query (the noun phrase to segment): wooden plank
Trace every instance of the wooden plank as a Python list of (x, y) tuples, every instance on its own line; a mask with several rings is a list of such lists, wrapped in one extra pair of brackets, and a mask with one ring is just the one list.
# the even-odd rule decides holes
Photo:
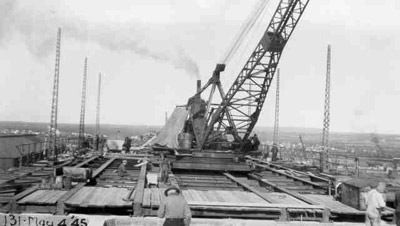
[(30, 203), (34, 203), (37, 199), (37, 198), (42, 196), (45, 195), (45, 191), (43, 190), (36, 190), (36, 191), (30, 194), (19, 200), (18, 201), (17, 203), (19, 204)]
[(31, 198), (30, 203), (41, 204), (45, 203), (42, 201), (47, 199), (47, 198), (52, 196), (53, 195), (53, 191), (51, 190), (40, 190), (35, 193), (38, 193), (40, 192), (40, 194), (36, 195), (37, 196)]
[(97, 177), (100, 173), (112, 163), (115, 161), (115, 158), (111, 158), (113, 159), (110, 159), (100, 167), (94, 171), (92, 176), (93, 178)]
[(17, 201), (30, 194), (38, 190), (38, 185), (35, 185), (27, 189), (22, 192), (21, 192), (13, 197), (8, 205), (4, 206), (4, 210), (5, 209), (12, 212), (17, 212), (18, 208)]
[[(108, 191), (115, 195), (114, 196), (113, 198), (108, 200), (106, 208), (107, 207), (121, 207), (125, 205), (125, 202), (123, 201), (123, 197), (125, 197), (128, 192), (129, 191), (125, 188), (112, 188), (112, 190), (110, 191)], [(108, 188), (107, 190), (109, 190)]]
[(82, 187), (79, 191), (68, 200), (68, 203), (72, 204), (73, 203), (77, 205), (81, 205), (81, 203), (85, 201), (85, 199), (89, 194), (91, 192), (91, 188), (89, 187)]
[(190, 189), (190, 192), (193, 197), (194, 197), (194, 201), (202, 201), (202, 196), (200, 194), (201, 191), (199, 190)]
[[(323, 185), (319, 183), (315, 183), (311, 181), (298, 177), (294, 176), (284, 172), (279, 171), (263, 165), (258, 164), (254, 164), (257, 166), (271, 171), (284, 176), (292, 179), (298, 181), (300, 181), (305, 184), (310, 185), (314, 187), (317, 187), (326, 189), (329, 185), (330, 184), (327, 184)], [(281, 179), (274, 179), (276, 180), (280, 180)], [(281, 180), (283, 181), (285, 181), (286, 180)]]
[(77, 192), (85, 186), (85, 183), (79, 183), (72, 189), (66, 193), (62, 196), (60, 198), (57, 202), (57, 214), (64, 214), (65, 212), (65, 202), (70, 198)]
[(101, 188), (97, 188), (96, 192), (97, 192), (96, 198), (94, 199), (89, 203), (88, 202), (88, 207), (95, 207), (100, 208), (105, 207), (106, 203), (106, 201), (108, 198), (106, 192), (107, 194), (107, 189)]
[(38, 197), (38, 199), (36, 201), (37, 204), (45, 204), (47, 205), (51, 203), (48, 201), (55, 197), (57, 195), (57, 191), (55, 190), (52, 191), (50, 191), (44, 194), (44, 196)]
[(330, 180), (325, 178), (314, 175), (308, 174), (300, 171), (294, 170), (290, 168), (275, 164), (258, 159), (248, 156), (246, 156), (247, 159), (261, 163), (278, 168), (291, 171), (311, 178), (315, 178), (315, 179), (323, 181), (328, 184), (330, 183)]
[(144, 186), (145, 188), (146, 172), (147, 164), (145, 164), (141, 166), (140, 176), (139, 174), (138, 182), (136, 186), (137, 191), (135, 192), (134, 203), (134, 216), (141, 216), (142, 214), (141, 208), (143, 200)]
[(224, 175), (233, 181), (237, 183), (246, 189), (252, 192), (260, 197), (266, 201), (270, 203), (273, 203), (273, 200), (267, 196), (263, 193), (259, 191), (247, 184), (236, 179), (235, 177), (228, 173), (223, 173)]
[(75, 167), (80, 168), (78, 167), (82, 167), (87, 164), (97, 159), (98, 158), (100, 157), (98, 156), (92, 156), (94, 157), (90, 158), (89, 159), (74, 166)]
[(321, 210), (325, 209), (325, 207), (321, 205), (310, 205), (280, 204), (272, 204), (264, 202), (260, 203), (246, 203), (238, 202), (240, 203), (226, 202), (210, 202), (199, 201), (195, 202), (188, 202), (189, 206), (229, 206), (234, 207), (232, 206), (244, 207), (265, 208), (285, 208), (302, 209), (306, 209), (304, 210), (311, 209), (317, 209)]
[(151, 188), (151, 194), (152, 192), (151, 199), (151, 206), (154, 207), (159, 207), (160, 205), (160, 194), (158, 190), (158, 188)]
[(276, 185), (276, 184), (269, 182), (266, 180), (258, 176), (253, 174), (249, 174), (250, 177), (257, 180), (261, 183), (266, 184), (273, 187), (277, 190), (281, 191), (294, 197), (300, 200), (305, 202), (306, 203), (313, 205), (318, 205), (320, 204), (316, 202), (297, 193), (292, 191), (290, 191), (282, 187)]
[(190, 201), (194, 200), (189, 191), (190, 190), (182, 190), (182, 194), (186, 201)]
[(104, 197), (105, 195), (104, 203), (102, 205), (106, 207), (110, 207), (114, 206), (114, 204), (118, 198), (118, 192), (116, 192), (116, 188), (112, 187), (114, 188), (99, 188), (105, 191)]
[(83, 201), (79, 204), (79, 207), (88, 207), (88, 205), (93, 201), (92, 199), (96, 196), (99, 189), (101, 189), (102, 188), (94, 187), (86, 187), (84, 188), (88, 190), (88, 192), (84, 194), (86, 195), (83, 197), (78, 198)]
[(221, 201), (220, 202), (224, 200), (223, 197), (222, 198), (218, 191), (214, 190), (210, 190), (209, 193), (210, 193), (215, 197), (213, 198), (217, 201)]
[(48, 203), (53, 205), (57, 203), (57, 200), (61, 197), (66, 193), (68, 192), (66, 191), (58, 191), (51, 199), (47, 200)]
[(144, 188), (143, 199), (142, 206), (145, 207), (151, 207), (151, 189), (147, 188), (145, 190)]
[[(65, 202), (70, 198), (78, 191), (84, 187), (86, 183), (80, 183), (77, 185), (72, 189), (61, 197), (57, 202), (57, 214), (64, 214), (65, 210)], [(111, 158), (113, 159), (110, 159), (100, 167), (94, 171), (92, 176), (93, 178), (97, 176), (107, 167), (113, 162), (114, 162), (115, 158)]]

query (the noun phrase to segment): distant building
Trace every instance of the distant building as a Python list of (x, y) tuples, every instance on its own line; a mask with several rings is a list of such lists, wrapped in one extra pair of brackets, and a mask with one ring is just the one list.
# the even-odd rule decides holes
[(18, 167), (23, 165), (27, 165), (36, 161), (43, 158), (42, 154), (44, 147), (44, 140), (35, 135), (26, 134), (24, 135), (0, 135), (0, 169), (6, 170), (13, 167)]

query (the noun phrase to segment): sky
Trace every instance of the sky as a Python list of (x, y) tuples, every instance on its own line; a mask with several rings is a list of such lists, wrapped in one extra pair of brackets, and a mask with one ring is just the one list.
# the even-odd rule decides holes
[[(240, 28), (259, 0), (84, 0), (0, 0), (0, 120), (11, 121), (49, 122), (50, 118), (55, 60), (55, 48), (57, 28), (62, 28), (58, 122), (79, 123), (84, 60), (88, 56), (88, 68), (86, 118), (87, 123), (95, 123), (98, 74), (102, 74), (101, 110), (100, 114), (101, 124), (163, 125), (165, 112), (171, 113), (176, 105), (185, 104), (195, 91), (196, 79), (202, 79), (203, 84), (209, 79), (216, 64), (220, 62)], [(323, 118), (327, 44), (332, 45), (331, 88), (331, 108), (330, 131), (349, 132), (400, 133), (399, 107), (400, 87), (400, 2), (396, 0), (311, 0), (304, 14), (284, 50), (280, 63), (280, 126), (322, 128)], [(227, 69), (220, 77), (225, 90), (229, 88), (260, 39), (276, 7), (277, 0), (270, 0), (267, 6), (267, 13), (257, 24), (235, 56), (227, 65)], [(275, 81), (273, 83), (257, 125), (272, 127), (274, 123)]]

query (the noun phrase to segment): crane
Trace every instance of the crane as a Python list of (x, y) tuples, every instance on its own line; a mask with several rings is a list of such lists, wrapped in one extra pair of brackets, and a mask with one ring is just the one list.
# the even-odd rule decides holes
[(87, 58), (85, 58), (84, 65), (83, 81), (82, 88), (81, 105), (80, 120), (79, 129), (78, 146), (79, 148), (83, 148), (85, 139), (85, 114), (86, 96), (86, 89), (87, 71)]
[[(197, 149), (212, 149), (221, 147), (217, 144), (228, 140), (230, 144), (228, 148), (243, 148), (246, 143), (248, 143), (249, 137), (258, 119), (278, 65), (282, 52), (310, 0), (280, 0), (276, 10), (264, 34), (242, 69), (229, 89), (225, 94), (220, 81), (220, 73), (225, 70), (225, 64), (217, 64), (212, 76), (205, 86), (199, 89), (194, 96), (190, 98), (187, 105), (190, 110), (189, 117), (190, 130), (195, 136)], [(220, 104), (211, 104), (212, 98), (217, 87), (222, 100)], [(201, 99), (201, 94), (211, 85), (211, 91), (207, 102)], [(231, 137), (231, 139), (224, 139), (224, 137)]]
[(54, 156), (55, 161), (57, 161), (57, 148), (58, 150), (57, 143), (57, 121), (58, 111), (59, 79), (60, 60), (61, 48), (61, 28), (58, 28), (57, 37), (56, 50), (55, 71), (53, 85), (52, 103), (51, 112), (51, 119), (48, 137), (48, 145), (46, 153), (46, 157), (48, 158), (50, 153), (49, 152), (53, 153), (53, 158)]
[(322, 143), (323, 150), (320, 154), (320, 170), (323, 171), (327, 169), (324, 169), (330, 166), (328, 166), (329, 158), (329, 136), (330, 114), (330, 89), (331, 67), (331, 45), (328, 45), (327, 50), (327, 61), (326, 80), (325, 93), (324, 114), (323, 126)]
[(100, 107), (101, 89), (101, 77), (102, 79), (101, 73), (99, 73), (98, 80), (98, 90), (97, 97), (96, 114), (96, 125), (95, 129), (96, 141), (96, 150), (98, 150), (99, 146), (100, 127)]

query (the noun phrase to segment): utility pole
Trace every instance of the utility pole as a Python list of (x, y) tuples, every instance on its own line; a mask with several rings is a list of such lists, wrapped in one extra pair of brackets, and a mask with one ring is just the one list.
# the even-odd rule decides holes
[(79, 129), (78, 146), (79, 148), (83, 148), (83, 146), (85, 139), (85, 114), (86, 96), (86, 89), (87, 71), (87, 58), (86, 56), (84, 63), (83, 81), (82, 90), (81, 105), (80, 120)]
[(165, 115), (165, 126), (167, 124), (168, 118), (168, 114), (166, 110)]
[[(322, 146), (323, 150), (320, 154), (320, 168), (321, 172), (325, 171), (326, 169), (325, 168), (329, 167), (329, 136), (330, 114), (330, 85), (331, 63), (331, 45), (328, 45), (327, 50), (327, 65), (326, 76), (325, 97), (324, 114), (323, 127), (322, 142)], [(326, 165), (324, 164), (327, 163)]]
[(278, 67), (277, 71), (276, 80), (276, 94), (275, 111), (275, 122), (274, 127), (273, 142), (274, 144), (279, 145), (279, 97), (280, 93), (279, 89), (280, 83), (280, 70)]
[(57, 122), (58, 104), (59, 82), (59, 74), (60, 62), (61, 40), (61, 28), (58, 28), (57, 36), (56, 51), (55, 70), (53, 86), (52, 102), (51, 113), (51, 119), (48, 137), (48, 147), (46, 153), (46, 158), (50, 157), (49, 156), (49, 152), (53, 153), (53, 157), (55, 158), (55, 164), (57, 161), (57, 148), (58, 150), (57, 143)]
[(101, 73), (99, 73), (98, 82), (98, 90), (97, 99), (96, 116), (96, 129), (95, 133), (97, 137), (98, 136), (100, 135), (100, 105), (101, 89)]

